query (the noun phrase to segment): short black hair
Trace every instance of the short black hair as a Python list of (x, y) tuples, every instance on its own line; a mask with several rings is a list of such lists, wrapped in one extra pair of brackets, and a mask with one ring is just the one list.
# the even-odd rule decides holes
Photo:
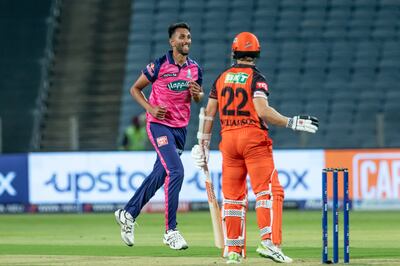
[(168, 30), (169, 38), (171, 38), (177, 28), (184, 28), (188, 30), (190, 33), (190, 25), (189, 27), (188, 23), (184, 22), (177, 22), (179, 23), (174, 23), (169, 26)]

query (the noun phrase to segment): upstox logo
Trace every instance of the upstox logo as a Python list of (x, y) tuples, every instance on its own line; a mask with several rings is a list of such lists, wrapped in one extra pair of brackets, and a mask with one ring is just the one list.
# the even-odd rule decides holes
[(12, 196), (16, 196), (17, 193), (15, 189), (12, 184), (12, 182), (15, 178), (16, 177), (16, 173), (15, 172), (11, 172), (4, 174), (0, 172), (0, 195), (1, 197), (4, 193), (8, 193), (8, 195)]
[(237, 73), (228, 72), (225, 78), (224, 84), (225, 83), (234, 83), (245, 84), (247, 80), (249, 75), (246, 73), (241, 72)]
[(109, 192), (115, 190), (119, 192), (136, 191), (147, 175), (143, 172), (136, 172), (128, 173), (124, 171), (121, 166), (117, 166), (115, 171), (106, 171), (106, 170), (98, 172), (82, 171), (73, 171), (65, 173), (64, 175), (54, 172), (49, 179), (45, 181), (44, 185), (52, 187), (56, 192), (70, 192), (72, 191), (88, 193), (93, 192)]
[(177, 80), (179, 81), (170, 82), (167, 86), (170, 90), (177, 91), (183, 91), (188, 89), (189, 87), (189, 82), (184, 80)]
[(356, 199), (374, 200), (389, 199), (400, 199), (400, 153), (358, 153), (353, 158), (353, 198)]

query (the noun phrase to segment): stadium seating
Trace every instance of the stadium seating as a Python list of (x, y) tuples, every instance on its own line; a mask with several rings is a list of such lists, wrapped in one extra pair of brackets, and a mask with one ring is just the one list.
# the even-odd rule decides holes
[(50, 14), (51, 0), (45, 0), (38, 2), (25, 0), (21, 1), (15, 1), (7, 0), (5, 1), (0, 1), (0, 32), (1, 36), (0, 49), (0, 117), (2, 122), (3, 148), (3, 152), (26, 152), (30, 150), (30, 144), (33, 128), (33, 123), (36, 105), (41, 79), (43, 58), (45, 54), (47, 27), (46, 20)]
[[(166, 29), (171, 19), (176, 17), (189, 23), (193, 28), (192, 56), (204, 69), (204, 88), (207, 92), (219, 72), (230, 64), (230, 46), (233, 36), (241, 31), (252, 31), (259, 37), (262, 48), (261, 57), (258, 62), (258, 66), (265, 74), (269, 83), (270, 93), (270, 103), (287, 116), (306, 113), (318, 116), (321, 122), (321, 129), (316, 135), (302, 136), (286, 130), (274, 128), (271, 132), (276, 148), (297, 148), (301, 147), (322, 148), (377, 147), (376, 116), (381, 113), (384, 117), (385, 147), (399, 147), (400, 143), (399, 125), (400, 101), (399, 91), (400, 77), (400, 29), (399, 25), (400, 2), (393, 0), (313, 0), (295, 1), (291, 0), (273, 1), (256, 0), (252, 1), (215, 1), (209, 0), (203, 1), (191, 0), (177, 1), (173, 12), (169, 1), (134, 0), (132, 6), (132, 20), (127, 59), (127, 70), (120, 127), (121, 131), (128, 124), (130, 116), (143, 110), (132, 103), (126, 91), (137, 74), (146, 63), (164, 53), (168, 48), (166, 40)], [(197, 127), (197, 113), (200, 106), (192, 105), (192, 121), (189, 126), (187, 148), (196, 143), (195, 134)], [(214, 134), (212, 148), (217, 149), (219, 134)]]

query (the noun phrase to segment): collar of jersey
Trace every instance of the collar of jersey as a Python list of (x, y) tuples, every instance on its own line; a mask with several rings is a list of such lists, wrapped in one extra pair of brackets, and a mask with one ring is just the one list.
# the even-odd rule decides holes
[(189, 57), (187, 57), (186, 62), (181, 66), (178, 65), (175, 61), (172, 55), (173, 51), (171, 50), (169, 50), (166, 55), (168, 60), (169, 64), (173, 64), (181, 68), (183, 67), (187, 67), (185, 66), (190, 65), (190, 62)]

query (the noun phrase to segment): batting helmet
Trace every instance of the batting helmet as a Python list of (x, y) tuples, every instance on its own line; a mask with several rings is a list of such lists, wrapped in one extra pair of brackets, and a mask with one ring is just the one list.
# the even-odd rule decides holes
[(260, 53), (260, 45), (258, 40), (256, 36), (253, 34), (249, 32), (241, 32), (235, 37), (233, 41), (232, 46), (233, 57), (236, 59), (246, 57), (250, 57), (254, 58), (259, 57)]

